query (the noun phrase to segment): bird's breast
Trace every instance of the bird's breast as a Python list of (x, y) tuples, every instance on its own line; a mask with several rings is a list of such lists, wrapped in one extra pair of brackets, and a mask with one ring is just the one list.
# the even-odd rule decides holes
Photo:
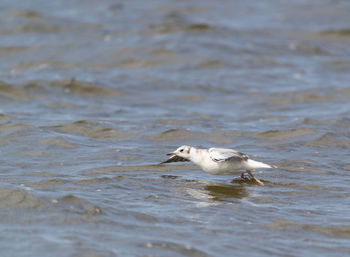
[(240, 173), (243, 169), (242, 165), (228, 162), (218, 162), (212, 161), (211, 159), (209, 160), (201, 163), (203, 164), (199, 165), (201, 166), (202, 170), (210, 174), (218, 175), (231, 174), (235, 174)]

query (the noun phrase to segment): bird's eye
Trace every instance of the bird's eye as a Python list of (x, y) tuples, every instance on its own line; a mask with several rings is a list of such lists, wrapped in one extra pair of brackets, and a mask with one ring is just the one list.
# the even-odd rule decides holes
[(181, 149), (180, 152), (183, 152), (183, 149)]

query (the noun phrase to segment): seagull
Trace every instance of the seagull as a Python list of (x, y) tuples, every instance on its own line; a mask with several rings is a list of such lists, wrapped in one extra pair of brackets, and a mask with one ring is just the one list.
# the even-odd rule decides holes
[(264, 185), (264, 183), (255, 177), (252, 173), (253, 170), (260, 168), (277, 168), (276, 166), (270, 165), (250, 159), (246, 154), (237, 151), (232, 149), (220, 148), (199, 149), (189, 146), (185, 145), (180, 147), (173, 152), (168, 153), (171, 157), (167, 160), (160, 163), (161, 164), (169, 163), (174, 162), (183, 162), (190, 161), (197, 165), (204, 171), (210, 174), (217, 175), (232, 174), (236, 174), (241, 172), (241, 178), (247, 179), (244, 175), (244, 171), (248, 173), (249, 177), (255, 181), (260, 185)]

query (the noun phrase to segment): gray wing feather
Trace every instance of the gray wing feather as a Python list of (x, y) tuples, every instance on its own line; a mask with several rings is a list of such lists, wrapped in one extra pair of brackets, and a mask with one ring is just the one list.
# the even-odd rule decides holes
[(174, 155), (172, 156), (167, 160), (160, 163), (161, 164), (169, 163), (174, 162), (184, 162), (189, 161), (188, 159)]
[(210, 148), (209, 151), (209, 155), (213, 161), (217, 162), (230, 161), (239, 161), (248, 160), (248, 156), (245, 154), (231, 149), (219, 148)]

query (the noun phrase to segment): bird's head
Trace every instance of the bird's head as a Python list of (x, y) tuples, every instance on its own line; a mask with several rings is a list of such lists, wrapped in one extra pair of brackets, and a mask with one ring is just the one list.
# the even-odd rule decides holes
[(188, 159), (189, 159), (191, 150), (191, 146), (183, 145), (185, 146), (182, 146), (177, 149), (173, 152), (168, 153), (167, 155), (174, 155)]

